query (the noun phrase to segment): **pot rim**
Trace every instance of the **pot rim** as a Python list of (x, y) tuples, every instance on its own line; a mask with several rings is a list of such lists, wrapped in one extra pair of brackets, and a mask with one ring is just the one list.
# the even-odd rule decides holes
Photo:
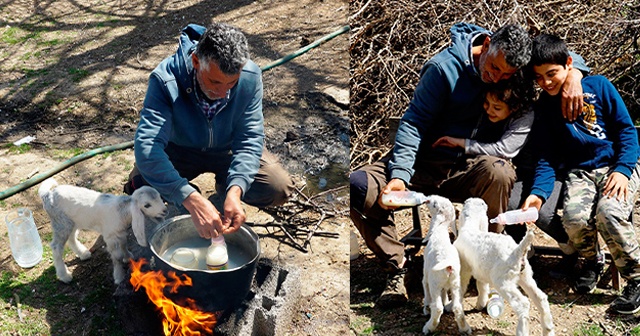
[(256, 264), (261, 255), (261, 249), (259, 237), (247, 223), (248, 222), (243, 223), (239, 230), (245, 230), (250, 237), (254, 238), (256, 250), (256, 256), (241, 266), (229, 269), (219, 270), (214, 270), (192, 269), (183, 267), (179, 265), (176, 265), (167, 260), (160, 255), (151, 242), (156, 235), (167, 226), (177, 221), (186, 219), (187, 218), (191, 218), (191, 214), (181, 215), (175, 216), (166, 220), (155, 229), (149, 240), (149, 246), (154, 256), (158, 258), (171, 267), (181, 271), (192, 272), (215, 273), (230, 273), (244, 268), (251, 267)]

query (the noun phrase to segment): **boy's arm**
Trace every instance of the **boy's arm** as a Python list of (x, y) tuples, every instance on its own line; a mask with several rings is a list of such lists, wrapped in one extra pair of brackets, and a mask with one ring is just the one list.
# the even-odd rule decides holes
[(575, 121), (582, 111), (583, 99), (583, 92), (581, 84), (582, 78), (588, 74), (590, 70), (586, 65), (583, 58), (579, 55), (571, 52), (569, 53), (573, 60), (573, 66), (570, 70), (562, 89), (562, 111), (564, 118), (570, 121)]
[(534, 113), (531, 107), (524, 107), (526, 109), (520, 116), (509, 121), (507, 128), (499, 140), (491, 143), (484, 143), (471, 139), (464, 139), (465, 154), (474, 155), (489, 155), (507, 159), (511, 159), (515, 157), (525, 145), (534, 121)]
[(618, 172), (629, 178), (636, 166), (639, 154), (638, 137), (635, 127), (628, 111), (620, 95), (611, 82), (602, 77), (603, 89), (602, 103), (604, 107), (611, 114), (609, 119), (613, 123), (611, 126), (607, 125), (607, 131), (612, 136), (611, 140), (613, 141), (616, 154), (616, 160), (613, 171)]

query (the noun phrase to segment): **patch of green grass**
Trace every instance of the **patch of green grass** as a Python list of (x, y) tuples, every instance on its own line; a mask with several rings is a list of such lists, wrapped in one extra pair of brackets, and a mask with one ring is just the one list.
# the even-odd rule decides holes
[(41, 56), (41, 52), (39, 51), (35, 51), (37, 52), (27, 52), (20, 57), (20, 60), (28, 60), (32, 58), (40, 58)]
[(16, 146), (12, 144), (9, 144), (8, 151), (13, 154), (23, 154), (31, 150), (31, 148), (30, 144), (21, 144), (20, 146)]
[(31, 335), (39, 335), (48, 334), (48, 327), (41, 318), (29, 319), (28, 323), (20, 322), (15, 301), (16, 296), (20, 299), (22, 314), (33, 316), (39, 313), (34, 311), (41, 308), (31, 305), (31, 303), (37, 300), (34, 296), (34, 292), (45, 296), (54, 295), (57, 290), (49, 285), (55, 282), (55, 272), (51, 271), (49, 279), (42, 276), (35, 278), (35, 273), (22, 271), (16, 275), (9, 272), (0, 271), (0, 302), (5, 303), (12, 303), (6, 305), (9, 309), (3, 310), (3, 315), (6, 317), (0, 325), (0, 334), (5, 335), (7, 331), (12, 334)]
[(48, 40), (38, 41), (37, 44), (39, 46), (44, 46), (51, 47), (59, 45), (65, 43), (65, 41), (64, 40), (56, 39), (51, 39), (53, 40)]
[(26, 74), (24, 75), (28, 78), (31, 78), (43, 76), (47, 74), (49, 70), (45, 69), (33, 69), (23, 68), (20, 70)]
[(41, 31), (27, 31), (18, 27), (11, 27), (4, 32), (0, 38), (4, 42), (11, 45), (23, 43), (31, 39), (36, 39), (40, 38)]
[(630, 334), (633, 336), (640, 336), (640, 326), (637, 326), (635, 327), (630, 330)]
[(510, 321), (506, 320), (499, 320), (497, 323), (498, 327), (503, 328), (509, 328), (513, 325), (512, 324)]
[(377, 325), (372, 322), (368, 317), (359, 316), (352, 320), (351, 319), (350, 325), (350, 329), (354, 331), (358, 336), (373, 335), (379, 329)]
[(84, 69), (71, 68), (67, 70), (69, 71), (68, 72), (71, 76), (72, 81), (74, 82), (78, 82), (85, 78), (89, 75), (88, 71)]
[(604, 334), (602, 330), (599, 325), (595, 324), (581, 324), (578, 328), (577, 330), (573, 331), (573, 335), (576, 336), (604, 336)]
[(54, 150), (52, 153), (53, 157), (57, 159), (66, 159), (71, 158), (80, 154), (84, 153), (84, 149), (80, 148), (70, 148), (72, 149), (58, 150)]

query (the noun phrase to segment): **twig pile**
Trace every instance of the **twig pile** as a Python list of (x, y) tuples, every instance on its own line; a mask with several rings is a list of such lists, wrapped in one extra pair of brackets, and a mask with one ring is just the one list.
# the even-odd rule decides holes
[(640, 3), (636, 0), (571, 1), (557, 0), (540, 2), (492, 0), (476, 1), (352, 0), (350, 4), (350, 24), (352, 32), (350, 44), (351, 66), (351, 89), (350, 106), (351, 128), (351, 169), (376, 161), (390, 149), (387, 126), (388, 118), (402, 115), (407, 107), (419, 78), (419, 71), (427, 60), (448, 46), (450, 42), (449, 29), (455, 22), (470, 22), (494, 31), (505, 23), (517, 23), (528, 28), (532, 36), (542, 32), (556, 34), (565, 39), (570, 49), (583, 57), (594, 73), (604, 75), (612, 81), (622, 96), (634, 120), (640, 120)]
[[(296, 188), (296, 194), (285, 205), (261, 209), (274, 217), (274, 221), (263, 224), (253, 224), (253, 225), (266, 227), (269, 232), (269, 235), (274, 237), (284, 235), (282, 242), (297, 249), (302, 252), (307, 252), (313, 236), (332, 238), (339, 238), (339, 234), (335, 232), (319, 231), (320, 225), (327, 219), (346, 215), (343, 211), (336, 208), (335, 204), (316, 201), (314, 200), (320, 196), (332, 193), (336, 193), (348, 187), (346, 185), (314, 195), (310, 196), (305, 195), (300, 189)], [(269, 228), (276, 228), (272, 232)]]

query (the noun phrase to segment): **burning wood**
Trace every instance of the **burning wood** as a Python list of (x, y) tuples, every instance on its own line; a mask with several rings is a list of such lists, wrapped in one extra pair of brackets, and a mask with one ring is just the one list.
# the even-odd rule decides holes
[(216, 323), (216, 314), (200, 311), (192, 298), (185, 298), (184, 302), (176, 303), (165, 295), (165, 289), (174, 294), (178, 292), (178, 288), (185, 286), (192, 286), (192, 279), (186, 275), (178, 276), (174, 271), (169, 271), (166, 277), (161, 271), (150, 271), (144, 272), (140, 270), (148, 262), (143, 258), (131, 261), (132, 267), (132, 272), (130, 281), (136, 291), (143, 287), (150, 301), (154, 303), (162, 315), (164, 335), (184, 336), (207, 335), (213, 334), (213, 329)]

